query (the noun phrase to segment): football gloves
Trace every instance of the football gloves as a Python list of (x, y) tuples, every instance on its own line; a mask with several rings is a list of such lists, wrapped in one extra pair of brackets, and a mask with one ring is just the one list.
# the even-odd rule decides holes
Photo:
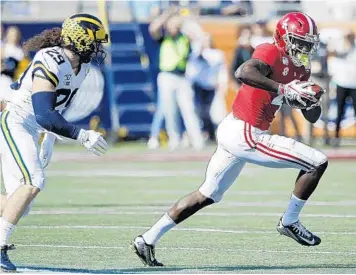
[(77, 140), (78, 140), (80, 144), (87, 148), (88, 150), (98, 156), (105, 154), (108, 149), (108, 146), (101, 134), (92, 130), (88, 130), (81, 129), (78, 136)]
[(308, 100), (317, 103), (318, 100), (314, 97), (316, 93), (310, 89), (305, 89), (309, 86), (315, 84), (312, 82), (301, 82), (298, 80), (293, 80), (293, 81), (287, 84), (281, 84), (279, 87), (278, 94), (283, 94), (289, 106), (289, 102), (297, 101), (298, 102), (303, 106), (307, 106), (307, 102), (304, 100)]

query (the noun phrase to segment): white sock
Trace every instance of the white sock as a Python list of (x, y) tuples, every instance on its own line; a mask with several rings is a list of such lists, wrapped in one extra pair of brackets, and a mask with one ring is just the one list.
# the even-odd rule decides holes
[(2, 246), (8, 244), (8, 241), (12, 233), (15, 228), (15, 225), (12, 224), (7, 221), (3, 218), (1, 216), (0, 221), (0, 246)]
[(293, 194), (292, 193), (288, 207), (286, 211), (283, 216), (282, 221), (283, 225), (289, 225), (298, 221), (299, 219), (299, 215), (302, 209), (306, 202), (306, 200), (302, 200), (298, 198)]
[(146, 243), (151, 245), (155, 245), (160, 238), (168, 231), (175, 226), (176, 226), (176, 223), (171, 219), (167, 213), (165, 215), (161, 217), (161, 219), (142, 235)]

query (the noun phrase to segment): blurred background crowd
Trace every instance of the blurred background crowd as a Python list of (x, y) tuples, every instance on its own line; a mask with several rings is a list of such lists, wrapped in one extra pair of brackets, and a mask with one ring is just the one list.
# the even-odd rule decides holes
[(284, 105), (270, 131), (282, 135), (292, 136), (307, 143), (319, 142), (336, 147), (356, 144), (356, 48), (355, 44), (356, 18), (356, 1), (256, 1), (249, 0), (211, 1), (188, 0), (184, 1), (98, 1), (1, 1), (2, 20), (1, 33), (1, 83), (0, 98), (4, 103), (11, 98), (10, 83), (18, 78), (30, 61), (34, 54), (24, 52), (20, 46), (24, 40), (46, 28), (57, 26), (69, 15), (79, 12), (91, 13), (105, 19), (111, 34), (111, 43), (108, 48), (109, 56), (105, 65), (95, 71), (101, 76), (90, 78), (84, 88), (100, 96), (78, 95), (77, 101), (88, 101), (82, 105), (78, 103), (68, 110), (67, 117), (89, 127), (99, 129), (112, 141), (146, 140), (149, 149), (167, 147), (172, 150), (190, 147), (200, 151), (206, 144), (215, 140), (215, 130), (218, 124), (231, 109), (231, 103), (240, 86), (234, 77), (234, 72), (251, 57), (256, 46), (262, 43), (273, 43), (274, 26), (279, 17), (290, 11), (304, 11), (315, 19), (319, 27), (321, 43), (318, 51), (312, 61), (312, 79), (328, 90), (323, 102), (323, 116), (314, 126), (302, 119), (299, 112)]

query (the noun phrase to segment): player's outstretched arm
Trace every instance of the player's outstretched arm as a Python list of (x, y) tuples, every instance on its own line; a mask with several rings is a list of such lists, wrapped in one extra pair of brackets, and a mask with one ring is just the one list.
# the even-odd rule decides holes
[(272, 71), (271, 67), (263, 62), (257, 59), (252, 58), (241, 65), (235, 73), (235, 77), (240, 81), (250, 86), (258, 88), (276, 93), (278, 93), (279, 89), (280, 83), (268, 78)]
[(306, 120), (307, 119), (310, 123), (314, 123), (320, 118), (321, 114), (321, 110), (322, 111), (320, 106), (318, 106), (312, 109), (306, 110), (308, 109), (302, 109), (302, 113)]
[(92, 130), (88, 131), (79, 128), (65, 120), (55, 109), (56, 100), (57, 96), (53, 84), (47, 80), (34, 75), (32, 91), (32, 103), (37, 123), (45, 129), (49, 131), (65, 137), (77, 140), (90, 151), (97, 155), (100, 155), (106, 152), (108, 148), (107, 144), (100, 134)]

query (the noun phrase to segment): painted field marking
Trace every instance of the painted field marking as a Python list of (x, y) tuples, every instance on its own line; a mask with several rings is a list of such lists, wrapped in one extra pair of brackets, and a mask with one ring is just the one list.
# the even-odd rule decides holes
[[(164, 214), (160, 211), (126, 211), (108, 210), (96, 209), (88, 210), (84, 209), (82, 210), (60, 209), (48, 209), (46, 210), (35, 210), (31, 211), (31, 215), (97, 215), (136, 215), (136, 216), (140, 215), (144, 216), (160, 215)], [(197, 216), (235, 217), (243, 216), (264, 217), (280, 217), (282, 213), (276, 212), (266, 212), (262, 213), (254, 212), (202, 212), (194, 214)], [(356, 218), (356, 214), (302, 214), (303, 217), (328, 218), (348, 218), (352, 219)]]
[[(120, 226), (122, 225), (114, 226), (109, 226), (87, 225), (29, 225), (19, 226), (23, 228), (36, 229), (104, 229), (127, 230), (146, 230), (150, 228), (147, 226)], [(278, 233), (277, 231), (265, 230), (236, 230), (230, 229), (210, 228), (178, 227), (171, 230), (176, 231), (201, 232), (223, 233), (240, 234), (273, 234), (277, 235)], [(335, 235), (356, 235), (356, 231), (337, 232), (333, 231), (332, 232), (324, 231), (314, 232), (318, 234)]]
[[(232, 249), (227, 248), (215, 249), (211, 247), (207, 248), (199, 247), (158, 247), (157, 250), (173, 250), (196, 251), (208, 251), (212, 252), (217, 251), (240, 252), (266, 253), (288, 254), (292, 253), (288, 250), (272, 250), (268, 249), (264, 250), (260, 249), (245, 249), (241, 248), (241, 249), (236, 248)], [(129, 249), (129, 246), (96, 246), (64, 245), (40, 244), (17, 244), (17, 246), (22, 247), (32, 247), (53, 248), (57, 248), (80, 249), (101, 249), (112, 250), (116, 249), (120, 250), (125, 249)], [(356, 255), (356, 251), (314, 251), (308, 250), (310, 251), (293, 251), (293, 254), (330, 254), (347, 256), (351, 256)]]
[[(46, 175), (51, 177), (93, 177), (97, 176), (116, 177), (135, 177), (139, 178), (152, 177), (168, 177), (185, 176), (204, 177), (205, 173), (205, 169), (193, 169), (189, 170), (185, 169), (180, 170), (160, 169), (151, 169), (147, 170), (143, 169), (136, 170), (124, 169), (126, 170), (118, 169), (104, 169), (80, 170), (58, 169), (46, 171)], [(256, 171), (261, 170), (260, 168), (252, 168), (246, 167), (241, 173), (241, 175), (252, 175), (256, 173)]]

